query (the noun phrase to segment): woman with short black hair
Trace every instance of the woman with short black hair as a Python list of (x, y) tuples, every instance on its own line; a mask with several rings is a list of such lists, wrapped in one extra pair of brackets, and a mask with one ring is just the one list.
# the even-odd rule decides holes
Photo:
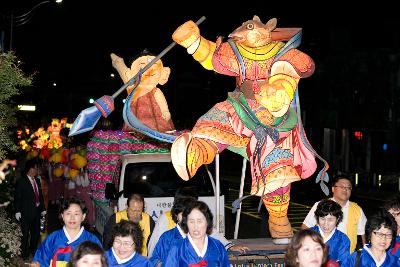
[(364, 245), (363, 249), (359, 252), (353, 252), (347, 260), (345, 260), (341, 266), (346, 267), (353, 267), (358, 260), (360, 266), (368, 266), (391, 267), (400, 266), (400, 261), (398, 257), (391, 255), (388, 251), (389, 247), (394, 243), (394, 239), (397, 231), (397, 225), (392, 216), (388, 212), (381, 210), (367, 221), (366, 231), (367, 235), (368, 244)]
[(313, 227), (311, 229), (319, 233), (322, 237), (325, 244), (327, 244), (329, 251), (328, 259), (331, 261), (343, 262), (350, 254), (350, 241), (348, 237), (342, 232), (337, 229), (338, 224), (342, 221), (343, 217), (343, 213), (340, 205), (334, 201), (330, 199), (325, 199), (318, 202), (317, 208), (315, 212), (315, 216), (317, 224)]
[(182, 215), (181, 229), (187, 234), (186, 238), (171, 248), (168, 255), (165, 264), (162, 266), (169, 267), (185, 267), (193, 265), (194, 266), (211, 266), (230, 267), (227, 251), (221, 242), (209, 236), (211, 234), (213, 227), (213, 216), (207, 204), (201, 201), (195, 201), (185, 208)]
[(127, 220), (122, 220), (113, 227), (112, 232), (113, 241), (112, 246), (109, 250), (106, 251), (106, 257), (107, 257), (109, 266), (130, 267), (151, 267), (152, 265), (148, 259), (140, 254), (142, 247), (143, 234), (138, 224)]

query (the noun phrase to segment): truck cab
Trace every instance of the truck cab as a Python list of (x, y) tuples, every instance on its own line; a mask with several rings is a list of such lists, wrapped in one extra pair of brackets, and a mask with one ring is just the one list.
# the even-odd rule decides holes
[[(161, 214), (171, 209), (173, 204), (174, 196), (177, 189), (183, 186), (188, 187), (193, 187), (202, 202), (207, 203), (214, 215), (214, 224), (219, 226), (219, 232), (224, 233), (225, 228), (224, 199), (224, 195), (217, 197), (215, 194), (215, 186), (212, 175), (205, 166), (201, 167), (193, 178), (188, 181), (182, 180), (177, 174), (172, 165), (170, 153), (144, 153), (140, 154), (127, 154), (121, 155), (121, 170), (117, 187), (113, 184), (107, 184), (106, 191), (106, 198), (117, 200), (117, 205), (113, 208), (103, 205), (96, 205), (95, 219), (97, 231), (102, 235), (107, 219), (116, 211), (125, 210), (127, 203), (127, 197), (133, 193), (138, 193), (144, 196), (145, 204), (145, 212), (149, 214), (156, 222)], [(219, 207), (219, 212), (215, 211), (217, 206)], [(217, 200), (221, 202), (217, 205)], [(218, 217), (218, 224), (216, 222)]]

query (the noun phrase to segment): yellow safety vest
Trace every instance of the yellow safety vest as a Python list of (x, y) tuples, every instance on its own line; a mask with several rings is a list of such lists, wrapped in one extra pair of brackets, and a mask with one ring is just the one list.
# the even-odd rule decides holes
[(361, 214), (361, 210), (359, 206), (355, 203), (350, 201), (348, 211), (348, 215), (346, 227), (347, 235), (350, 240), (350, 253), (351, 253), (355, 250), (357, 242), (357, 233), (358, 225)]
[(168, 223), (168, 230), (169, 230), (175, 227), (176, 225), (176, 224), (172, 218), (172, 212), (170, 211), (169, 211), (165, 212), (165, 213)]
[[(148, 253), (147, 248), (147, 242), (150, 235), (150, 216), (146, 213), (142, 212), (142, 218), (139, 222), (139, 225), (142, 231), (143, 235), (141, 254), (142, 255), (146, 257)], [(116, 223), (118, 223), (122, 220), (128, 220), (127, 212), (128, 211), (124, 210), (116, 213)]]

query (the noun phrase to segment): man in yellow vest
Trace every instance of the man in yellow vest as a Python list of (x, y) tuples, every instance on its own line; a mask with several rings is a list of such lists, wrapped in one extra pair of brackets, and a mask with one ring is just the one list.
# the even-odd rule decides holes
[(138, 223), (143, 233), (143, 239), (141, 253), (143, 256), (147, 256), (147, 245), (154, 228), (155, 223), (151, 216), (144, 212), (144, 198), (139, 194), (133, 194), (128, 197), (127, 204), (127, 209), (118, 212), (110, 216), (104, 228), (103, 239), (103, 246), (106, 251), (112, 246), (112, 230), (114, 226), (122, 220), (128, 220), (133, 222)]
[[(346, 177), (340, 176), (334, 180), (332, 188), (333, 195), (332, 199), (339, 204), (342, 208), (343, 214), (343, 218), (342, 222), (338, 225), (338, 229), (347, 235), (350, 240), (350, 254), (354, 251), (357, 245), (357, 236), (360, 234), (363, 245), (364, 245), (366, 241), (365, 234), (365, 227), (367, 219), (361, 207), (357, 203), (349, 201), (351, 194), (352, 187), (352, 183), (350, 179)], [(302, 229), (310, 228), (316, 225), (315, 211), (317, 206), (319, 202), (316, 202), (307, 215), (303, 222)]]

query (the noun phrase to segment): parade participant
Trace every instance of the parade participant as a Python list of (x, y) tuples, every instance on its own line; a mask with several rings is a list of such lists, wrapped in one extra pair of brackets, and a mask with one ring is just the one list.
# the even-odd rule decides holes
[(155, 225), (154, 221), (149, 214), (144, 212), (144, 198), (139, 194), (133, 194), (128, 197), (127, 202), (127, 209), (118, 212), (111, 215), (106, 224), (104, 228), (103, 241), (103, 246), (107, 251), (112, 245), (112, 241), (111, 230), (114, 226), (116, 224), (123, 220), (128, 220), (138, 224), (142, 230), (143, 234), (143, 238), (142, 247), (140, 250), (143, 256), (148, 256), (147, 247), (148, 241), (151, 235)]
[(114, 225), (112, 232), (112, 236), (113, 244), (111, 248), (106, 251), (106, 255), (109, 267), (152, 267), (150, 261), (145, 257), (139, 254), (142, 247), (142, 240), (143, 236), (142, 231), (137, 223), (132, 222), (130, 221), (124, 220)]
[(317, 225), (311, 228), (313, 230), (319, 233), (322, 237), (324, 242), (328, 247), (329, 251), (328, 259), (332, 261), (342, 262), (345, 259), (350, 255), (349, 250), (350, 245), (350, 241), (348, 237), (343, 233), (337, 229), (337, 225), (342, 221), (343, 217), (343, 213), (339, 204), (332, 200), (328, 199), (324, 199), (319, 202), (317, 208), (315, 212), (315, 216), (317, 223)]
[[(163, 66), (162, 60), (159, 60), (141, 75), (141, 79), (130, 103), (130, 107), (133, 113), (143, 124), (151, 129), (161, 132), (165, 132), (174, 130), (174, 125), (172, 121), (167, 102), (163, 93), (157, 86), (159, 85), (164, 85), (168, 80), (170, 73), (170, 68)], [(118, 72), (124, 83), (126, 83), (140, 71), (140, 69), (147, 65), (155, 56), (150, 53), (145, 49), (132, 63), (130, 69), (126, 66), (123, 59), (112, 53), (111, 56), (113, 66)], [(134, 87), (130, 85), (127, 89), (129, 95)], [(132, 130), (126, 124), (123, 130)]]
[(183, 231), (188, 235), (181, 242), (170, 249), (166, 260), (163, 266), (168, 267), (206, 266), (212, 266), (231, 267), (226, 250), (221, 242), (209, 236), (213, 228), (213, 216), (207, 204), (201, 201), (194, 202), (183, 211), (181, 225)]
[[(231, 33), (227, 42), (223, 42), (221, 37), (214, 43), (201, 36), (199, 28), (193, 21), (189, 21), (178, 27), (172, 35), (173, 40), (187, 49), (187, 52), (205, 68), (226, 75), (235, 77), (237, 86), (234, 91), (228, 94), (228, 99), (217, 104), (197, 120), (196, 124), (190, 133), (184, 133), (175, 140), (171, 149), (171, 158), (175, 169), (182, 179), (187, 180), (194, 176), (198, 168), (213, 161), (216, 154), (227, 148), (249, 159), (252, 173), (252, 181), (251, 194), (260, 196), (269, 214), (269, 231), (275, 243), (287, 244), (293, 235), (293, 231), (287, 215), (290, 199), (291, 183), (311, 176), (317, 168), (315, 156), (319, 157), (308, 142), (301, 122), (299, 100), (297, 89), (300, 79), (309, 77), (313, 74), (315, 67), (313, 60), (307, 55), (297, 49), (301, 41), (301, 28), (277, 28), (277, 21), (274, 17), (264, 24), (257, 15), (245, 22)], [(328, 167), (325, 161), (324, 169), (316, 176), (324, 191), (328, 191), (323, 181), (328, 181), (326, 171)]]
[(194, 204), (197, 200), (193, 198), (187, 197), (189, 198), (179, 198), (175, 201), (171, 211), (173, 221), (176, 225), (175, 227), (163, 233), (156, 244), (150, 260), (154, 266), (159, 267), (166, 259), (170, 250), (173, 246), (177, 244), (186, 237), (186, 233), (182, 229), (180, 225), (182, 220), (182, 214), (185, 208), (190, 206)]
[[(169, 230), (173, 229), (177, 224), (177, 222), (174, 218), (173, 212), (177, 214), (184, 211), (184, 206), (180, 205), (180, 202), (184, 201), (188, 198), (196, 200), (198, 199), (197, 192), (193, 188), (189, 187), (180, 187), (176, 192), (174, 198), (174, 203), (172, 209), (163, 213), (158, 219), (151, 236), (150, 240), (148, 244), (148, 256), (151, 257), (153, 256), (153, 252), (162, 234)], [(212, 231), (211, 236), (220, 241), (224, 245), (227, 250), (231, 251), (244, 252), (248, 250), (248, 247), (243, 246), (234, 244), (226, 239), (222, 233), (221, 235), (215, 227)]]
[(400, 266), (400, 262), (399, 258), (389, 253), (388, 248), (394, 243), (397, 230), (397, 225), (392, 216), (385, 211), (382, 210), (368, 220), (366, 229), (368, 244), (364, 245), (362, 250), (354, 252), (341, 264), (341, 267), (346, 267), (361, 266), (395, 267)]
[(391, 254), (396, 255), (394, 256), (400, 257), (400, 198), (397, 194), (397, 196), (394, 196), (386, 201), (385, 201), (384, 205), (384, 209), (391, 214), (394, 218), (397, 224), (397, 233), (394, 246), (392, 246), (391, 250)]
[(290, 267), (321, 267), (326, 261), (328, 253), (328, 249), (319, 233), (309, 229), (304, 229), (299, 231), (295, 234), (287, 248), (285, 256), (285, 266)]
[[(175, 204), (181, 200), (179, 199), (186, 198), (192, 198), (196, 200), (198, 199), (197, 193), (193, 188), (189, 187), (179, 187), (175, 193), (172, 209), (162, 213), (158, 219), (156, 223), (150, 239), (148, 245), (148, 256), (151, 257), (154, 249), (158, 241), (163, 233), (174, 228), (176, 226), (176, 222), (173, 218), (173, 212)], [(184, 207), (179, 211), (183, 212)], [(176, 208), (180, 209), (180, 205)]]
[(79, 245), (75, 248), (71, 255), (71, 259), (67, 267), (108, 267), (107, 260), (104, 251), (101, 246), (97, 244), (90, 241), (84, 241)]
[(21, 244), (22, 259), (27, 260), (31, 252), (32, 256), (36, 251), (40, 235), (40, 218), (46, 214), (42, 190), (40, 180), (36, 177), (38, 174), (38, 163), (34, 160), (30, 160), (25, 162), (24, 174), (16, 182), (14, 198), (15, 216), (20, 223), (22, 235)]
[(63, 228), (52, 233), (46, 238), (37, 250), (32, 260), (31, 267), (58, 266), (65, 266), (70, 260), (72, 251), (80, 244), (85, 241), (91, 241), (101, 246), (101, 243), (95, 235), (85, 230), (82, 225), (85, 219), (87, 210), (82, 200), (74, 198), (68, 198), (62, 203), (60, 209), (60, 218), (64, 224)]
[[(367, 219), (361, 207), (357, 203), (349, 201), (351, 195), (352, 187), (352, 183), (350, 179), (346, 177), (340, 176), (333, 181), (332, 185), (332, 190), (333, 196), (331, 199), (338, 203), (342, 207), (343, 215), (343, 220), (338, 224), (337, 229), (342, 232), (345, 233), (350, 240), (350, 254), (355, 250), (357, 243), (357, 235), (361, 235), (362, 243), (365, 244), (365, 226)], [(319, 202), (316, 202), (311, 209), (307, 215), (303, 222), (302, 229), (310, 228), (316, 225), (315, 211)]]

